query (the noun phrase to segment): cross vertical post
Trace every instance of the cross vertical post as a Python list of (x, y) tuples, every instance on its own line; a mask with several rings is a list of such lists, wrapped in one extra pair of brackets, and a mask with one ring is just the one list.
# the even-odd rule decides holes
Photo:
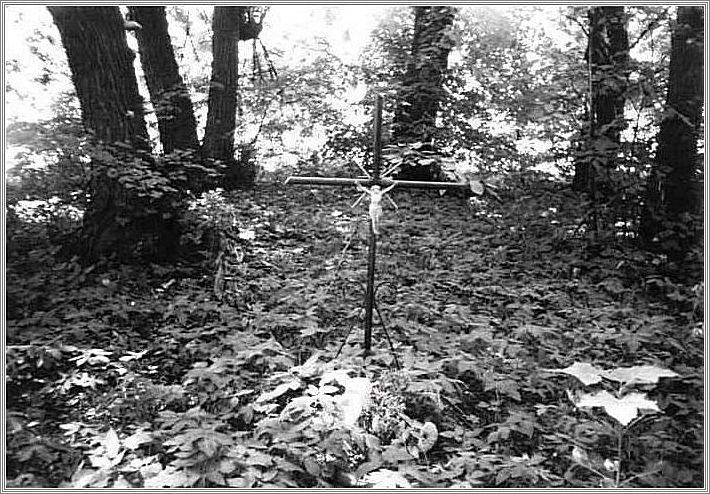
[[(372, 341), (372, 326), (374, 302), (374, 295), (377, 237), (374, 231), (373, 223), (369, 221), (369, 230), (368, 265), (365, 301), (364, 340), (364, 351), (365, 355), (370, 353)], [(383, 99), (381, 95), (377, 95), (374, 119), (373, 162), (373, 166), (372, 183), (379, 185), (380, 180), (381, 135), (382, 105)]]

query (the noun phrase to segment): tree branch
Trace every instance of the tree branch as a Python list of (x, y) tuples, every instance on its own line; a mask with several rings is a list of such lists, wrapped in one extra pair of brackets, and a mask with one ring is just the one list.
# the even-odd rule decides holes
[(582, 23), (576, 18), (571, 16), (566, 16), (567, 19), (573, 22), (579, 26), (585, 36), (589, 37), (589, 32), (586, 26)]
[(639, 35), (637, 39), (632, 43), (630, 44), (629, 49), (630, 50), (634, 48), (646, 35), (650, 33), (658, 27), (659, 25), (658, 21), (652, 21)]

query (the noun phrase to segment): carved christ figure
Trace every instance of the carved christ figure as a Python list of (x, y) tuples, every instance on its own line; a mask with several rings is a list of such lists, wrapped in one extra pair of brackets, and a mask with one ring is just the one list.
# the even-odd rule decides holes
[(373, 185), (369, 190), (358, 183), (357, 184), (357, 188), (361, 191), (368, 194), (370, 198), (369, 211), (369, 215), (372, 222), (373, 232), (375, 235), (379, 235), (379, 228), (380, 222), (383, 212), (381, 202), (385, 194), (395, 187), (395, 183), (384, 189), (377, 185)]

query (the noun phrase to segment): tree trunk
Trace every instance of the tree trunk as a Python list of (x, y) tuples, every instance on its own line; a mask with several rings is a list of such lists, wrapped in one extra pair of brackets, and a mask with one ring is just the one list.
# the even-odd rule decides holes
[(138, 7), (129, 7), (130, 18), (143, 26), (135, 32), (138, 43), (140, 57), (151, 99), (158, 121), (159, 132), (164, 154), (170, 154), (176, 150), (199, 150), (195, 118), (189, 93), (179, 72), (170, 36), (164, 7)]
[[(411, 143), (418, 142), (423, 144), (419, 151), (433, 151), (436, 115), (441, 101), (444, 96), (444, 82), (447, 71), (448, 56), (453, 44), (449, 32), (453, 23), (455, 11), (454, 7), (436, 6), (419, 7), (414, 7), (415, 13), (414, 30), (411, 54), (404, 77), (399, 98), (400, 102), (396, 110), (393, 131), (395, 141), (399, 143)], [(419, 166), (405, 163), (400, 172), (402, 178), (426, 180), (435, 178), (437, 171), (433, 166)]]
[[(134, 55), (127, 45), (123, 19), (118, 7), (75, 7), (53, 6), (48, 8), (60, 33), (72, 74), (72, 78), (80, 104), (83, 124), (99, 147), (92, 157), (92, 178), (89, 188), (90, 201), (84, 216), (81, 242), (78, 248), (85, 259), (90, 261), (100, 257), (114, 254), (125, 259), (143, 248), (142, 255), (153, 258), (168, 257), (176, 252), (177, 230), (166, 197), (161, 203), (136, 194), (140, 184), (140, 176), (134, 175), (134, 170), (142, 170), (146, 174), (157, 175), (149, 154), (149, 139), (144, 117), (143, 107), (133, 66)], [(119, 179), (126, 171), (132, 175), (124, 175), (138, 181), (135, 188), (128, 189)], [(133, 166), (143, 160), (141, 166), (127, 170), (126, 166)]]
[(620, 144), (620, 135), (625, 127), (624, 112), (628, 82), (629, 44), (624, 7), (607, 6), (591, 8), (589, 12), (589, 35), (586, 56), (590, 78), (590, 110), (588, 114), (588, 133), (575, 164), (575, 173), (573, 184), (575, 190), (594, 193), (598, 191), (602, 193), (613, 187), (609, 173), (615, 166)]
[(134, 149), (149, 151), (149, 141), (144, 116), (143, 101), (139, 93), (133, 66), (134, 54), (126, 42), (123, 17), (117, 7), (65, 7), (53, 6), (48, 8), (59, 30), (72, 74), (72, 78), (81, 106), (82, 121), (98, 140), (108, 143), (122, 142), (131, 144)]
[(641, 240), (648, 247), (666, 252), (674, 257), (680, 257), (687, 251), (696, 236), (695, 227), (689, 215), (701, 212), (702, 201), (697, 182), (702, 165), (698, 158), (698, 141), (703, 108), (704, 61), (703, 56), (704, 32), (704, 13), (702, 7), (678, 6), (677, 21), (672, 37), (668, 87), (666, 107), (658, 136), (658, 147), (653, 167), (647, 185), (647, 196), (641, 228)]
[(238, 47), (244, 7), (215, 6), (213, 17), (213, 48), (212, 75), (208, 97), (208, 112), (203, 149), (205, 157), (214, 159), (225, 167), (224, 185), (229, 187), (253, 183), (253, 172), (235, 159), (235, 139), (238, 83)]

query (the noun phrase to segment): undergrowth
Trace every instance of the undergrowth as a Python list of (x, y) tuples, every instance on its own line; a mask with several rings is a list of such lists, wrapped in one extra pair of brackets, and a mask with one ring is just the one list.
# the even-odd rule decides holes
[[(375, 349), (364, 357), (359, 346), (367, 251), (366, 226), (361, 210), (350, 210), (354, 193), (266, 186), (225, 196), (216, 192), (201, 198), (188, 212), (184, 243), (196, 254), (172, 266), (80, 265), (76, 259), (60, 259), (50, 242), (35, 249), (9, 250), (7, 278), (8, 332), (6, 371), (8, 486), (13, 487), (539, 487), (695, 487), (702, 484), (703, 338), (703, 288), (698, 265), (697, 280), (684, 275), (664, 257), (637, 251), (623, 235), (588, 232), (583, 204), (552, 183), (538, 182), (501, 191), (501, 202), (483, 202), (425, 192), (394, 192), (400, 211), (386, 211), (379, 248)], [(617, 368), (632, 376), (620, 388)], [(14, 239), (22, 240), (22, 226), (15, 223)]]

